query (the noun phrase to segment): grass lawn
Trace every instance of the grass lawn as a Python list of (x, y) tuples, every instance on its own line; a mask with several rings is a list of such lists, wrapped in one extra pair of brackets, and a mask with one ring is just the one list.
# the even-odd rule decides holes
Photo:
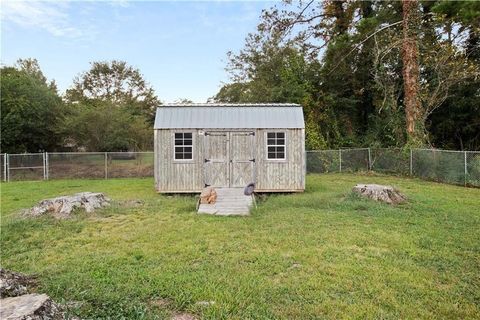
[[(20, 182), (1, 184), (1, 263), (6, 269), (39, 275), (38, 291), (47, 293), (58, 301), (79, 301), (71, 312), (85, 318), (168, 318), (173, 311), (185, 311), (207, 319), (411, 318), (480, 318), (480, 190), (387, 176), (336, 174), (308, 175), (306, 192), (302, 194), (272, 195), (262, 199), (250, 217), (215, 217), (195, 214), (195, 198), (191, 196), (165, 196), (154, 193), (152, 179), (85, 180), (61, 180), (45, 182)], [(56, 221), (50, 218), (22, 220), (14, 212), (34, 205), (39, 199), (83, 191), (102, 191), (115, 200), (140, 199), (146, 201), (143, 206), (135, 208), (116, 205), (89, 216), (80, 213), (69, 221)], [(409, 203), (395, 207), (359, 199), (348, 191), (358, 182), (392, 184), (408, 195)], [(213, 305), (198, 304), (199, 301), (214, 301)]]

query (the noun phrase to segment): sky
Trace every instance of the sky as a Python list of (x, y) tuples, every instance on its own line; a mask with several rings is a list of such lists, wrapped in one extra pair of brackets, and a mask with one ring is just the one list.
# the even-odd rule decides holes
[(21, 1), (1, 0), (1, 64), (13, 65), (18, 58), (35, 58), (39, 61), (42, 71), (49, 80), (54, 79), (61, 93), (70, 87), (75, 76), (88, 70), (92, 61), (122, 60), (139, 69), (155, 91), (160, 100), (166, 103), (181, 99), (189, 99), (195, 102), (204, 102), (217, 93), (223, 83), (228, 82), (228, 75), (225, 69), (228, 51), (237, 51), (242, 48), (246, 34), (255, 31), (262, 10), (270, 7), (274, 3), (263, 1), (205, 1), (193, 2), (179, 1), (175, 2), (157, 1)]

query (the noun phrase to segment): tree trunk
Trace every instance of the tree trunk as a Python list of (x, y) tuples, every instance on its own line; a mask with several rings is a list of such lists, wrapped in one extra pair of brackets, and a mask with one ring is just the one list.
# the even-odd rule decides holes
[(420, 136), (422, 128), (418, 128), (417, 124), (421, 117), (421, 104), (419, 96), (419, 71), (418, 56), (417, 33), (416, 25), (418, 22), (418, 0), (402, 0), (403, 8), (403, 46), (402, 51), (403, 69), (404, 91), (404, 101), (406, 116), (406, 124), (407, 134), (410, 141), (416, 141)]

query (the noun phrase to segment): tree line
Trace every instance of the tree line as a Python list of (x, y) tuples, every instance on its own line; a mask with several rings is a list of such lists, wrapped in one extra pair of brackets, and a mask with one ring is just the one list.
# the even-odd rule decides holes
[(247, 35), (243, 49), (238, 52), (230, 52), (227, 68), (231, 81), (223, 86), (214, 99), (218, 102), (296, 102), (304, 105), (307, 147), (313, 149), (364, 146), (390, 147), (419, 146), (431, 146), (439, 148), (480, 150), (480, 1), (364, 1), (334, 0), (321, 1), (306, 0), (292, 2), (287, 0), (263, 12), (256, 32)]
[[(228, 53), (227, 72), (231, 78), (210, 101), (221, 102), (283, 102), (298, 103), (303, 106), (306, 122), (306, 146), (310, 149), (369, 146), (384, 147), (415, 147), (424, 146), (449, 149), (480, 150), (480, 1), (373, 1), (329, 0), (321, 2), (312, 0), (293, 2), (286, 0), (262, 12), (256, 32), (249, 34), (242, 50)], [(77, 150), (100, 151), (151, 150), (153, 139), (152, 130), (155, 108), (161, 104), (153, 89), (145, 80), (139, 70), (122, 61), (93, 62), (90, 69), (74, 78), (72, 85), (64, 94), (59, 94), (55, 82), (46, 80), (36, 59), (19, 59), (15, 65), (1, 67), (1, 144), (3, 153)]]
[(1, 68), (1, 142), (2, 152), (11, 153), (54, 151), (118, 151), (151, 150), (153, 143), (152, 127), (155, 109), (160, 103), (152, 88), (144, 79), (139, 70), (128, 65), (124, 61), (93, 62), (89, 71), (83, 73), (74, 78), (72, 86), (61, 97), (54, 81), (48, 81), (41, 71), (38, 61), (34, 59), (21, 59), (13, 66), (6, 66)]

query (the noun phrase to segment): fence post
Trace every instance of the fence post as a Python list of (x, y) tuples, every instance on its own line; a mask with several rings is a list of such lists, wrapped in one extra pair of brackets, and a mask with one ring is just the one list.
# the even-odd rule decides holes
[(368, 151), (368, 160), (367, 171), (370, 171), (371, 169), (371, 150), (369, 146)]
[(4, 153), (4, 160), (3, 167), (2, 169), (4, 174), (3, 175), (3, 179), (6, 183), (7, 179), (7, 153)]
[(46, 180), (49, 180), (49, 159), (48, 152), (46, 152), (45, 155), (45, 168)]
[(6, 168), (7, 166), (6, 170), (7, 172), (6, 176), (7, 178), (7, 182), (10, 182), (10, 169), (9, 156), (11, 155), (7, 154), (6, 153), (7, 158), (6, 156)]
[(411, 147), (410, 152), (410, 176), (413, 176), (413, 150)]
[(467, 151), (464, 151), (464, 186), (468, 185), (467, 184)]
[(341, 149), (339, 149), (339, 171), (341, 174), (342, 170), (342, 158)]
[(108, 163), (107, 164), (108, 160), (107, 152), (104, 153), (105, 161), (104, 159), (105, 163), (105, 179), (108, 179), (108, 167), (107, 169)]
[(45, 152), (42, 153), (43, 171), (43, 180), (46, 180), (46, 159)]

